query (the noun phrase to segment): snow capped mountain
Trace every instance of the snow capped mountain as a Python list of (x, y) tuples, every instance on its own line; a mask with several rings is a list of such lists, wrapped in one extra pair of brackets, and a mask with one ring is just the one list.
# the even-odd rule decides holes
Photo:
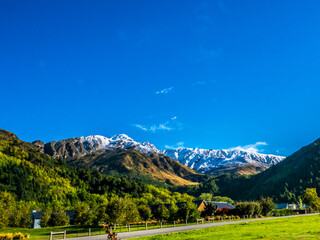
[(241, 167), (249, 166), (258, 167), (262, 169), (268, 168), (272, 165), (276, 164), (283, 160), (285, 157), (268, 154), (263, 154), (236, 149), (224, 150), (213, 150), (193, 148), (181, 148), (177, 149), (172, 149), (164, 150), (163, 153), (173, 159), (178, 161), (188, 167), (194, 169), (199, 172), (206, 173), (210, 173), (216, 169), (233, 169)]
[(133, 149), (145, 154), (149, 156), (152, 152), (159, 153), (161, 152), (153, 145), (148, 142), (139, 143), (135, 141), (131, 138), (124, 134), (119, 134), (113, 136), (109, 138), (103, 136), (97, 135), (92, 135), (85, 137), (74, 138), (62, 140), (54, 141), (44, 144), (44, 152), (54, 157), (64, 159), (87, 155), (88, 154), (93, 153), (99, 150), (111, 150), (119, 148), (126, 149)]
[(149, 156), (153, 153), (166, 155), (182, 164), (199, 172), (208, 173), (226, 172), (236, 170), (245, 167), (251, 167), (251, 174), (259, 172), (270, 167), (270, 166), (278, 163), (284, 159), (284, 157), (247, 151), (238, 149), (222, 150), (213, 150), (193, 148), (186, 148), (170, 149), (162, 151), (158, 149), (152, 144), (148, 142), (144, 142), (140, 143), (135, 141), (125, 134), (120, 134), (110, 137), (110, 138), (98, 135), (92, 135), (85, 137), (74, 138), (56, 141), (51, 142), (44, 144), (44, 152), (54, 157), (62, 159), (74, 158), (84, 156), (88, 154), (94, 153), (100, 150), (114, 150), (119, 148), (124, 149), (134, 149), (148, 156)]
[(90, 150), (94, 151), (102, 149), (114, 148), (133, 149), (148, 155), (149, 154), (153, 152), (159, 153), (160, 151), (153, 145), (148, 142), (144, 142), (140, 143), (135, 141), (131, 138), (128, 136), (124, 134), (117, 134), (119, 135), (115, 135), (110, 138), (98, 135), (93, 135), (85, 137), (80, 137), (80, 141), (84, 146), (88, 146), (87, 149), (91, 149), (89, 148), (90, 144), (93, 148)]

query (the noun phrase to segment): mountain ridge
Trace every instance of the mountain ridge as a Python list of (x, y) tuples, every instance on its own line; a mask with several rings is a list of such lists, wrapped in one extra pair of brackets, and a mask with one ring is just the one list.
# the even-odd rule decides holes
[(125, 134), (118, 134), (108, 138), (100, 135), (90, 135), (86, 137), (79, 137), (53, 141), (46, 143), (42, 143), (38, 141), (33, 142), (36, 146), (46, 153), (53, 157), (65, 160), (76, 157), (83, 157), (88, 154), (92, 154), (101, 150), (114, 150), (119, 149), (136, 150), (148, 156), (155, 154), (161, 155), (162, 154), (167, 156), (179, 162), (185, 166), (202, 173), (217, 175), (228, 172), (243, 174), (255, 174), (262, 171), (282, 161), (285, 157), (268, 154), (264, 154), (236, 149), (214, 150), (194, 148), (183, 148), (160, 150), (149, 142), (137, 142)]
[(165, 155), (153, 145), (148, 142), (138, 143), (131, 138), (124, 134), (118, 134), (109, 138), (99, 135), (92, 135), (85, 137), (80, 137), (54, 141), (46, 143), (38, 141), (33, 142), (38, 148), (43, 149), (43, 152), (55, 158), (63, 160), (70, 164), (75, 166), (88, 167), (92, 169), (96, 169), (107, 175), (122, 176), (132, 179), (142, 180), (146, 182), (156, 181), (173, 185), (194, 185), (207, 178), (204, 174), (198, 173), (194, 170), (187, 167)]

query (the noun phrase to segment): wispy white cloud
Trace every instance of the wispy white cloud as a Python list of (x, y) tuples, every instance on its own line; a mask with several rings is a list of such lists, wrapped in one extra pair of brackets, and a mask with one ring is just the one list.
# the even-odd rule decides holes
[(142, 130), (147, 131), (148, 129), (139, 124), (134, 124), (132, 125)]
[(170, 88), (166, 88), (155, 92), (155, 94), (166, 94), (170, 92), (175, 88), (172, 87), (168, 87)]
[(133, 126), (140, 129), (144, 131), (151, 131), (149, 132), (165, 131), (180, 130), (182, 129), (182, 125), (177, 119), (177, 117), (172, 117), (171, 119), (163, 123), (147, 125), (135, 124), (133, 124)]
[(251, 152), (258, 153), (263, 151), (263, 149), (259, 149), (259, 147), (263, 146), (267, 146), (268, 144), (265, 142), (256, 142), (255, 144), (251, 144), (243, 146), (239, 146), (231, 148), (230, 149), (242, 150)]
[(185, 147), (184, 146), (184, 142), (179, 142), (174, 145), (165, 145), (165, 148), (168, 149), (177, 149)]

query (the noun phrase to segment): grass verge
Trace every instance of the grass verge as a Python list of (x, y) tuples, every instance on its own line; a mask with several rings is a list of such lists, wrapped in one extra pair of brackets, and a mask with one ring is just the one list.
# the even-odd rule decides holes
[(198, 230), (153, 236), (141, 238), (135, 238), (135, 240), (173, 240), (171, 239), (180, 240), (213, 240), (217, 239), (222, 240), (226, 240), (235, 239), (239, 240), (248, 239), (258, 239), (269, 240), (277, 239), (281, 240), (288, 239), (297, 239), (301, 240), (308, 239), (320, 239), (320, 215), (313, 215), (311, 216), (305, 216), (290, 218), (284, 218), (272, 220), (251, 222), (209, 228)]

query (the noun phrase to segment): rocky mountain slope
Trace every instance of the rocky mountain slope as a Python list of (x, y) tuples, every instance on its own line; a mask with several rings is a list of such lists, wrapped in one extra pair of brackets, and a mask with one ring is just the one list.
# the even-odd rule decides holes
[(135, 179), (143, 180), (144, 182), (157, 181), (163, 182), (174, 185), (189, 185), (196, 184), (207, 176), (195, 171), (164, 155), (153, 145), (147, 142), (141, 143), (136, 142), (126, 135), (120, 134), (109, 138), (97, 135), (62, 140), (45, 143), (38, 141), (33, 142), (38, 148), (43, 150), (43, 152), (55, 158), (62, 159), (68, 163), (76, 166), (87, 167), (92, 169), (96, 169), (105, 174), (116, 176), (123, 176)]
[(278, 163), (284, 159), (284, 157), (267, 154), (263, 154), (241, 150), (236, 149), (226, 150), (213, 150), (193, 148), (180, 148), (178, 149), (171, 149), (163, 151), (163, 153), (175, 160), (199, 172), (216, 175), (220, 173), (231, 172), (236, 172), (242, 174), (254, 174), (262, 171)]
[(140, 143), (135, 141), (131, 138), (124, 134), (119, 134), (109, 138), (98, 135), (93, 135), (85, 137), (81, 137), (55, 141), (47, 143), (44, 143), (40, 141), (35, 141), (34, 144), (44, 152), (53, 157), (66, 160), (69, 159), (83, 157), (89, 154), (97, 154), (97, 152), (110, 151), (121, 149), (130, 150), (135, 150), (147, 156), (148, 157), (158, 155), (160, 156), (165, 155), (173, 159), (190, 168), (202, 173), (217, 175), (228, 172), (233, 172), (241, 174), (255, 174), (264, 170), (273, 165), (278, 163), (284, 159), (284, 157), (272, 155), (255, 153), (247, 151), (235, 149), (233, 150), (212, 150), (193, 148), (168, 149), (163, 151), (158, 149), (152, 144), (148, 142), (144, 142)]

